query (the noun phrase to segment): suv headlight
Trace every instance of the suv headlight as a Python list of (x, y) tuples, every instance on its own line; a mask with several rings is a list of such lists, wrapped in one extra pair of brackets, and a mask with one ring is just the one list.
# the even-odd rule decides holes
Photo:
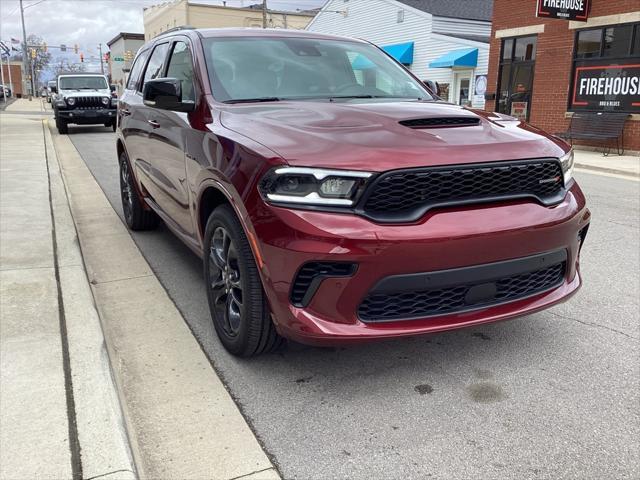
[(74, 106), (76, 102), (75, 98), (71, 97), (66, 99), (65, 99), (67, 104), (70, 106)]
[(108, 106), (110, 103), (110, 98), (108, 97), (102, 97), (102, 104), (106, 106)]
[(566, 154), (559, 158), (563, 174), (565, 187), (567, 186), (570, 179), (572, 178), (574, 165), (574, 152), (572, 148)]
[(333, 170), (299, 167), (277, 167), (267, 173), (260, 183), (260, 191), (267, 200), (274, 203), (339, 207), (350, 207), (356, 204), (365, 187), (368, 178), (373, 174), (369, 172), (340, 170)]

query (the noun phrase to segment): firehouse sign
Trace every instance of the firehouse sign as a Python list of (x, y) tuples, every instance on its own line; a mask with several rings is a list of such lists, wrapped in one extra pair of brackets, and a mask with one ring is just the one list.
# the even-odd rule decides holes
[(536, 16), (543, 18), (555, 18), (560, 19), (581, 21), (586, 22), (588, 18), (589, 4), (589, 0), (537, 0), (537, 7)]
[(579, 66), (575, 68), (573, 91), (571, 102), (572, 110), (614, 111), (627, 112), (640, 112), (640, 62), (635, 64), (621, 65)]

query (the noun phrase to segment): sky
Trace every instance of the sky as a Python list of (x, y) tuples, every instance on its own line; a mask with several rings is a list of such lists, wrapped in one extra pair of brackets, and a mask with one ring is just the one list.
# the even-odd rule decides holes
[[(99, 59), (98, 44), (103, 44), (103, 52), (107, 50), (106, 43), (120, 32), (143, 33), (142, 11), (144, 7), (160, 3), (163, 0), (23, 0), (25, 8), (25, 23), (27, 36), (33, 33), (43, 38), (48, 45), (58, 45), (63, 44), (70, 46), (77, 44), (84, 55), (87, 71), (99, 71), (100, 67)], [(19, 0), (0, 0), (0, 39), (9, 46), (11, 37), (22, 40), (22, 34), (20, 17)], [(326, 0), (268, 0), (268, 7), (281, 10), (309, 9), (322, 6)], [(248, 6), (261, 0), (227, 0), (227, 6)], [(50, 49), (53, 63), (65, 56), (54, 49)], [(196, 0), (200, 3), (222, 4), (222, 0)], [(70, 61), (78, 61), (78, 56), (70, 52), (66, 54)], [(41, 80), (46, 80), (46, 74)]]

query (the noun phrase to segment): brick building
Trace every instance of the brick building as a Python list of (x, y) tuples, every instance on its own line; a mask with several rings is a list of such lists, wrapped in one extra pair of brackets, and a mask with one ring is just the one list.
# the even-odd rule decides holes
[(571, 2), (560, 0), (494, 0), (492, 28), (486, 100), (486, 108), (527, 119), (531, 124), (552, 133), (566, 130), (573, 111), (615, 111), (629, 113), (625, 126), (624, 145), (627, 150), (640, 151), (640, 0), (578, 0)]
[[(10, 86), (12, 90), (12, 96), (17, 97), (22, 96), (23, 89), (22, 74), (22, 62), (18, 61), (12, 61), (7, 64), (6, 60), (3, 60), (2, 65), (2, 71), (4, 78), (5, 85)], [(11, 76), (9, 76), (9, 67), (10, 69)]]

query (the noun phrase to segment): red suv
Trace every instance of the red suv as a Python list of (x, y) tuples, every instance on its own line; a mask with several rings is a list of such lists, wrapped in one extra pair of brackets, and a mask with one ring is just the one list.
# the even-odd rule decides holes
[(565, 300), (580, 287), (579, 254), (590, 220), (583, 193), (572, 178), (573, 154), (568, 144), (512, 117), (460, 107), (435, 99), (418, 79), (380, 49), (364, 41), (295, 31), (230, 29), (218, 30), (183, 29), (164, 33), (144, 46), (137, 56), (119, 105), (117, 149), (120, 161), (122, 198), (127, 225), (135, 231), (154, 227), (160, 219), (202, 259), (213, 323), (224, 346), (233, 354), (248, 356), (278, 348), (284, 337), (305, 343), (322, 345), (423, 334), (502, 320), (535, 312)]

